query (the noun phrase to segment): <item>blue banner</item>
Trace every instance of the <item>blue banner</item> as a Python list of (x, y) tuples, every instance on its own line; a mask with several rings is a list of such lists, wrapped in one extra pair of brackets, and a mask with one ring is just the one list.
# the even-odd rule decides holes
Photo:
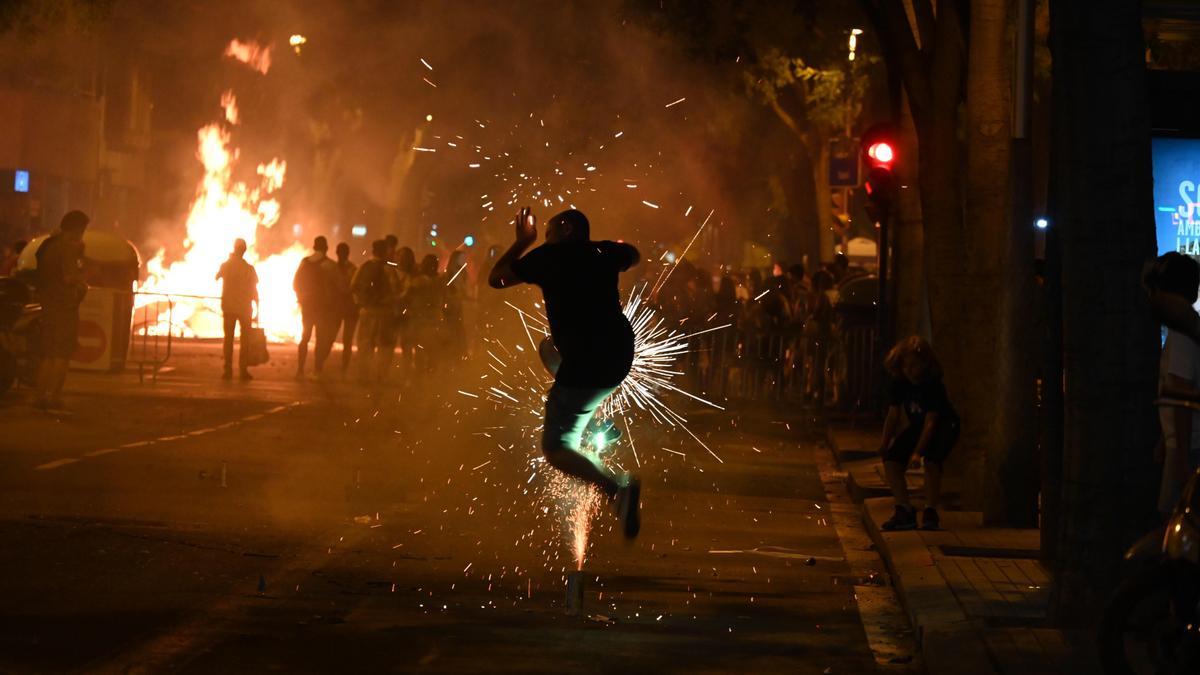
[(1200, 258), (1200, 139), (1157, 138), (1152, 140), (1156, 234), (1159, 254), (1175, 251)]

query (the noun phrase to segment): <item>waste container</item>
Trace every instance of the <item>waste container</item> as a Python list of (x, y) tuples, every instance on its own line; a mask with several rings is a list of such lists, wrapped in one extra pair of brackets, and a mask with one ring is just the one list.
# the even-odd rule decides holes
[[(80, 306), (79, 338), (76, 350), (71, 360), (71, 367), (88, 370), (118, 371), (124, 368), (129, 348), (132, 322), (133, 300), (133, 286), (138, 277), (141, 263), (139, 253), (133, 244), (119, 235), (109, 231), (90, 229), (84, 232), (84, 273), (89, 289)], [(36, 252), (49, 235), (43, 235), (30, 242), (20, 255), (17, 267), (19, 276), (29, 277), (35, 274), (37, 263)]]

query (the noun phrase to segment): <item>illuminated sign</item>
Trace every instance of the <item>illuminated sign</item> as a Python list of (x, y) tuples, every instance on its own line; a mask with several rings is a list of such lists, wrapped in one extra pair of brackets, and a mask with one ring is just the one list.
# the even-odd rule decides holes
[(28, 193), (30, 185), (30, 173), (26, 170), (15, 170), (14, 186), (13, 188), (15, 192), (24, 193)]
[(1157, 138), (1152, 140), (1156, 236), (1159, 254), (1175, 251), (1193, 256), (1200, 256), (1200, 139)]

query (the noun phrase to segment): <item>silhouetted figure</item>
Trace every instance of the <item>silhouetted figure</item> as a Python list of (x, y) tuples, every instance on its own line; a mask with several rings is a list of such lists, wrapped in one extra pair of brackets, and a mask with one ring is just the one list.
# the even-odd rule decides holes
[(411, 299), (410, 290), (418, 273), (415, 252), (408, 246), (397, 249), (395, 259), (396, 265), (392, 268), (395, 306), (390, 325), (390, 336), (393, 356), (395, 347), (398, 343), (400, 350), (401, 368), (405, 371), (411, 371), (414, 364), (415, 350), (415, 340), (412, 315), (410, 311)]
[[(1190, 476), (1200, 467), (1200, 413), (1178, 406), (1160, 406), (1158, 411), (1162, 433), (1161, 454), (1162, 470), (1158, 507), (1163, 514), (1170, 514), (1178, 503), (1181, 492)], [(1172, 326), (1167, 329), (1159, 365), (1159, 396), (1195, 400), (1200, 398), (1200, 343)], [(1157, 290), (1184, 299), (1190, 308), (1196, 303), (1200, 286), (1200, 264), (1189, 256), (1173, 251), (1158, 257), (1153, 270)]]
[(467, 269), (467, 254), (462, 251), (455, 251), (450, 257), (445, 274), (446, 280), (440, 287), (442, 298), (441, 308), (442, 320), (442, 332), (447, 356), (456, 361), (462, 360), (467, 354), (467, 345), (464, 321), (464, 298), (468, 284)]
[(337, 298), (335, 303), (337, 314), (338, 325), (333, 328), (335, 337), (340, 329), (342, 340), (342, 364), (343, 372), (348, 371), (353, 352), (354, 338), (358, 322), (358, 308), (351, 291), (351, 286), (358, 267), (349, 259), (350, 253), (350, 247), (346, 242), (340, 242), (336, 249), (338, 272)]
[(352, 280), (351, 290), (359, 309), (358, 341), (357, 345), (362, 376), (366, 379), (374, 373), (375, 378), (383, 378), (389, 365), (390, 355), (384, 347), (388, 328), (392, 321), (395, 304), (393, 277), (389, 270), (387, 244), (384, 239), (372, 242), (372, 258), (361, 265)]
[(23, 240), (18, 240), (8, 245), (3, 258), (0, 258), (0, 276), (13, 276), (16, 270), (19, 257), (26, 246), (27, 242)]
[(894, 515), (880, 527), (885, 530), (903, 530), (917, 528), (916, 510), (910, 504), (905, 476), (909, 462), (914, 455), (924, 459), (926, 504), (921, 521), (922, 529), (937, 530), (940, 522), (937, 508), (939, 504), (943, 464), (958, 439), (960, 424), (958, 415), (950, 402), (942, 379), (943, 373), (930, 344), (915, 334), (897, 343), (884, 360), (884, 367), (890, 377), (889, 404), (879, 451), (884, 465), (886, 478), (896, 503)]
[(429, 373), (444, 350), (441, 333), (443, 317), (444, 282), (439, 279), (439, 262), (436, 255), (428, 254), (420, 262), (416, 275), (410, 279), (407, 294), (407, 312), (412, 348), (412, 361), (414, 373), (421, 375)]
[(82, 269), (84, 250), (82, 239), (89, 221), (88, 215), (76, 210), (63, 215), (59, 230), (42, 242), (36, 252), (37, 264), (36, 287), (38, 299), (43, 309), (41, 324), (42, 342), (42, 356), (36, 380), (35, 406), (41, 409), (62, 410), (61, 392), (65, 382), (69, 361), (77, 346), (79, 318), (79, 307), (87, 291)]
[(300, 305), (302, 318), (302, 333), (298, 346), (298, 364), (296, 374), (298, 378), (303, 376), (307, 355), (309, 342), (315, 332), (316, 336), (315, 373), (319, 375), (331, 350), (337, 329), (337, 291), (340, 275), (337, 264), (327, 256), (328, 244), (325, 237), (319, 235), (314, 241), (313, 254), (303, 259), (297, 269), (293, 284)]
[[(258, 278), (254, 267), (243, 259), (248, 247), (246, 241), (240, 238), (234, 241), (234, 248), (226, 262), (221, 265), (215, 278), (222, 281), (222, 310), (224, 329), (223, 354), (224, 360), (223, 379), (231, 379), (235, 330), (240, 324), (240, 332), (244, 339), (245, 332), (252, 325), (254, 314), (254, 307), (259, 301), (257, 286)], [(247, 357), (243, 343), (239, 348), (239, 371), (241, 379), (246, 380), (252, 379), (247, 366)]]
[(627, 476), (622, 479), (581, 452), (583, 433), (602, 402), (616, 391), (630, 371), (634, 354), (634, 333), (622, 310), (618, 287), (618, 275), (636, 264), (641, 256), (632, 245), (607, 241), (591, 241), (589, 223), (583, 213), (572, 209), (554, 216), (547, 225), (546, 244), (526, 253), (537, 237), (535, 217), (526, 208), (516, 219), (515, 241), (496, 263), (488, 279), (492, 288), (505, 288), (525, 282), (541, 287), (553, 342), (562, 359), (546, 402), (542, 447), (547, 462), (564, 473), (594, 485), (616, 502), (626, 538), (636, 537), (640, 527), (640, 480)]

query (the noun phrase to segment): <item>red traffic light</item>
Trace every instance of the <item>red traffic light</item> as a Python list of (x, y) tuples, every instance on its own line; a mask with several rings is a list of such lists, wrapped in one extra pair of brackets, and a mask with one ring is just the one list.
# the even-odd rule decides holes
[(867, 149), (867, 156), (878, 165), (886, 166), (891, 164), (895, 157), (894, 149), (891, 144), (885, 141), (878, 141), (870, 145)]

